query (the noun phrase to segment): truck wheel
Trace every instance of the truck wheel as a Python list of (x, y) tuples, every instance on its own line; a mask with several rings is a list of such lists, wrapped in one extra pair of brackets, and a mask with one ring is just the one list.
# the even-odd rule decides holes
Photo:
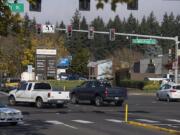
[(9, 99), (9, 104), (13, 106), (16, 105), (16, 101), (14, 97), (15, 96), (10, 96)]
[(71, 98), (71, 102), (74, 104), (78, 104), (78, 99), (76, 95), (74, 93)]
[(38, 108), (42, 108), (43, 106), (43, 102), (42, 98), (37, 98), (36, 101), (36, 107)]
[(123, 102), (122, 100), (118, 100), (120, 101), (115, 101), (115, 105), (118, 106), (122, 106)]
[(102, 97), (98, 96), (96, 96), (95, 99), (95, 105), (97, 106), (101, 106), (103, 103), (103, 101)]

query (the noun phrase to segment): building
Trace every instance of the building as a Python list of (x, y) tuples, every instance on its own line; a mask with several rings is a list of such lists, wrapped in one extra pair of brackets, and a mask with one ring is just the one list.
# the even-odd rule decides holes
[(113, 73), (112, 69), (112, 65), (113, 63), (111, 59), (107, 59), (105, 60), (101, 60), (94, 62), (89, 62), (87, 66), (89, 69), (89, 79), (109, 79), (113, 78), (112, 72)]

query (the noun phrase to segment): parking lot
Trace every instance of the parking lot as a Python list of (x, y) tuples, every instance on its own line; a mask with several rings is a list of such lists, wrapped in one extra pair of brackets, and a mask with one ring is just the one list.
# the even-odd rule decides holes
[[(9, 135), (16, 131), (18, 134), (48, 135), (53, 134), (53, 135), (61, 133), (66, 134), (88, 134), (101, 134), (105, 135), (116, 134), (125, 134), (132, 135), (136, 134), (140, 135), (147, 134), (167, 134), (167, 133), (160, 131), (133, 126), (128, 124), (124, 122), (124, 107), (117, 107), (112, 104), (108, 105), (108, 104), (101, 107), (98, 107), (91, 105), (87, 102), (82, 102), (77, 105), (69, 104), (62, 108), (57, 108), (54, 106), (47, 106), (42, 109), (38, 109), (34, 107), (27, 104), (20, 104), (14, 107), (23, 112), (24, 117), (24, 121), (16, 126), (1, 125), (0, 129), (1, 134), (5, 135)], [(129, 96), (128, 100), (126, 102), (129, 107), (129, 116), (128, 120), (148, 124), (154, 125), (165, 128), (177, 130), (180, 130), (180, 123), (179, 114), (180, 110), (179, 108), (180, 102), (174, 102), (156, 101), (154, 95), (148, 95), (134, 94)], [(7, 103), (7, 97), (1, 95), (1, 102)]]

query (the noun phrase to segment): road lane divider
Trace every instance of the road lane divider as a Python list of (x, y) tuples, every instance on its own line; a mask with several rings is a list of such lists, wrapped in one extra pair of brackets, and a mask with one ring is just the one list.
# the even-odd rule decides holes
[(180, 123), (180, 120), (174, 119), (165, 119), (172, 122)]
[(94, 122), (82, 120), (71, 120), (74, 122), (85, 124), (90, 124), (94, 123)]
[(157, 126), (149, 124), (142, 123), (133, 121), (128, 121), (127, 123), (131, 125), (138, 126), (151, 129), (162, 131), (177, 135), (180, 135), (180, 131), (179, 131), (172, 129), (164, 128)]
[(48, 123), (56, 125), (62, 125), (70, 128), (75, 129), (77, 130), (78, 128), (64, 123), (58, 121), (52, 120), (47, 121), (45, 122)]
[(125, 121), (113, 119), (104, 119), (107, 121), (118, 123), (123, 123)]

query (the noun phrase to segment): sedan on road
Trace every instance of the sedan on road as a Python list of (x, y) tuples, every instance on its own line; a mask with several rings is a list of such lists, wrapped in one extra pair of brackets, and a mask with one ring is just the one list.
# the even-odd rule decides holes
[(160, 88), (161, 89), (157, 91), (156, 96), (157, 100), (165, 100), (169, 102), (173, 100), (179, 100), (180, 98), (180, 84), (176, 84), (174, 83), (168, 84), (169, 83), (165, 84)]
[(20, 110), (15, 109), (7, 107), (7, 106), (2, 104), (1, 102), (0, 105), (0, 123), (10, 123), (12, 125), (16, 125), (17, 123), (22, 121), (23, 120), (23, 116)]

